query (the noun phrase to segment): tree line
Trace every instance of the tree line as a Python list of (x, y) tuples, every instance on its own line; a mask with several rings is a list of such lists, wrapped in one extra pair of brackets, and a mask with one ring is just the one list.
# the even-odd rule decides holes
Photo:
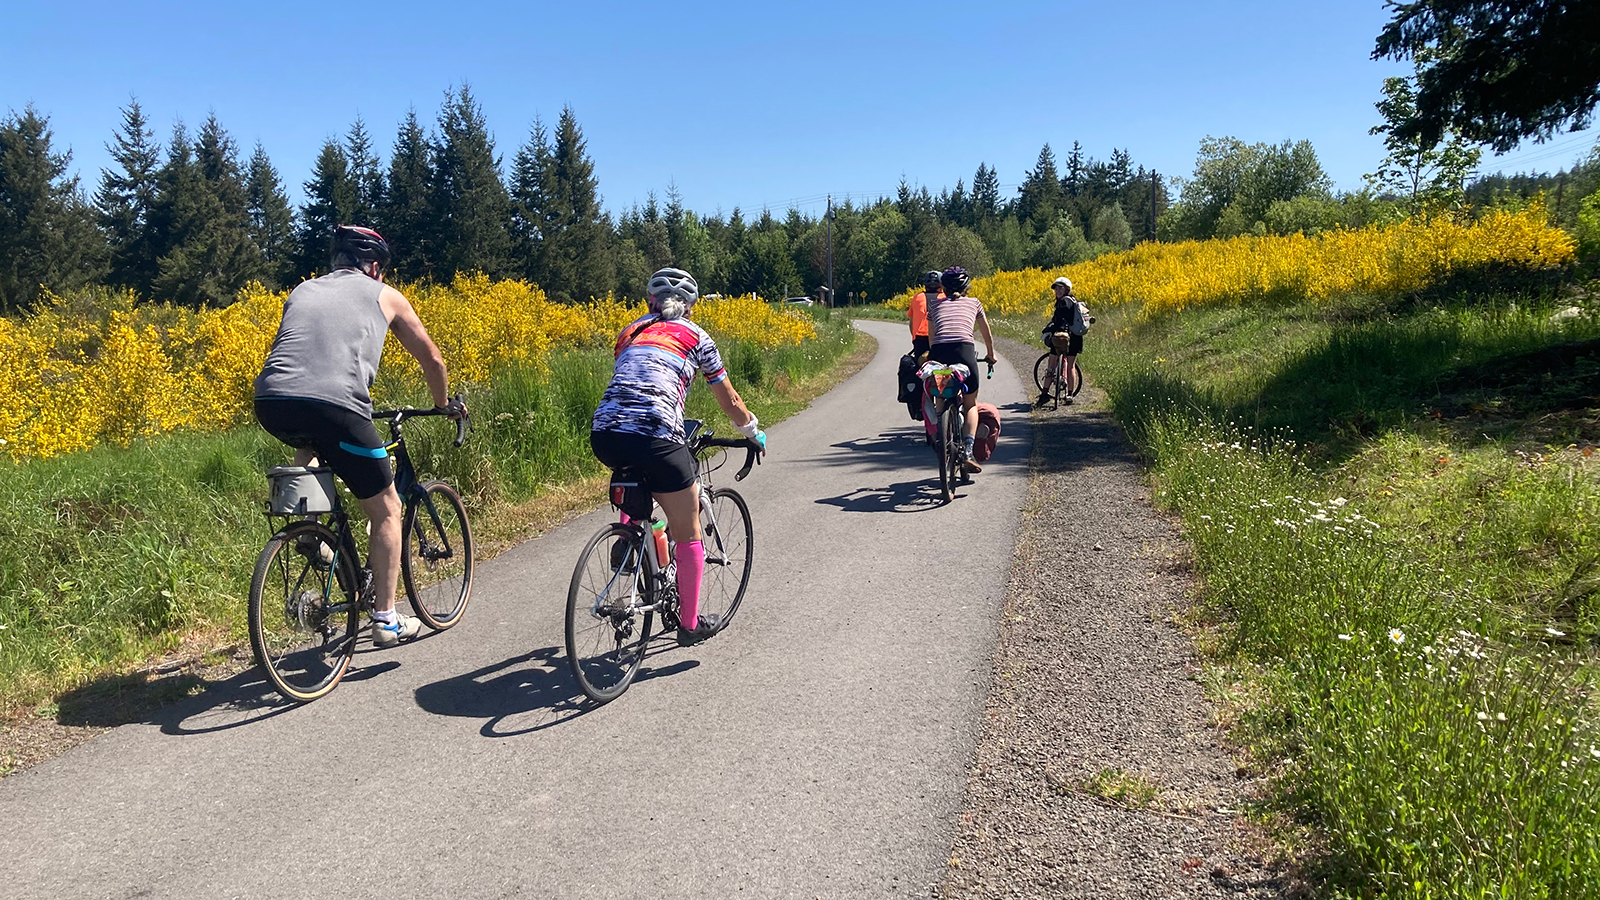
[(894, 196), (834, 205), (831, 220), (812, 212), (704, 214), (686, 208), (675, 186), (613, 216), (603, 208), (591, 158), (574, 110), (564, 108), (552, 129), (537, 120), (507, 164), (469, 86), (448, 90), (431, 129), (412, 111), (400, 122), (386, 162), (369, 125), (358, 118), (345, 134), (322, 144), (299, 206), (292, 206), (281, 175), (260, 142), (246, 152), (213, 113), (194, 132), (177, 122), (163, 143), (136, 98), (125, 107), (108, 148), (112, 160), (90, 192), (69, 172), (71, 153), (53, 148), (48, 117), (30, 106), (0, 121), (0, 309), (26, 309), (45, 289), (61, 293), (96, 284), (129, 289), (147, 298), (192, 306), (226, 303), (251, 280), (280, 289), (326, 269), (330, 231), (338, 223), (370, 223), (392, 242), (396, 277), (446, 281), (465, 271), (532, 280), (560, 301), (637, 294), (651, 270), (673, 264), (695, 273), (708, 290), (776, 297), (814, 293), (827, 281), (830, 225), (835, 296), (877, 301), (897, 293), (923, 270), (959, 264), (980, 273), (1029, 265), (1061, 265), (1152, 237), (1170, 202), (1165, 183), (1117, 149), (1106, 162), (1090, 158), (1076, 143), (1060, 169), (1048, 144), (1013, 196), (1004, 194), (996, 169), (981, 163), (972, 179), (936, 193), (902, 183)]

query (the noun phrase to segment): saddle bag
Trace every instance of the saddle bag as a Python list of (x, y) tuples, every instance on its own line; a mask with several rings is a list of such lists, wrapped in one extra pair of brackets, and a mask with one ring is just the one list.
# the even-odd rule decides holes
[(611, 480), (609, 495), (611, 504), (634, 521), (645, 521), (649, 519), (652, 509), (653, 501), (649, 490), (630, 472), (615, 472)]

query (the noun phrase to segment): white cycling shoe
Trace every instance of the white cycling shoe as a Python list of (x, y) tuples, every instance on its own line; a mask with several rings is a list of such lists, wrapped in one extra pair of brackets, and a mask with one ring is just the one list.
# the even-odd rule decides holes
[(419, 618), (396, 613), (394, 623), (385, 623), (375, 619), (372, 622), (371, 636), (374, 644), (381, 648), (392, 647), (401, 641), (414, 638), (421, 631), (422, 623)]

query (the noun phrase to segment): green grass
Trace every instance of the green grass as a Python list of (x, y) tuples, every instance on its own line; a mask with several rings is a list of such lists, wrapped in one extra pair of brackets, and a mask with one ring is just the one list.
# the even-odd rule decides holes
[[(1470, 297), (1436, 305), (1348, 298), (1339, 303), (1204, 307), (1143, 324), (1104, 310), (1079, 361), (1148, 459), (1160, 501), (1181, 515), (1204, 584), (1200, 612), (1213, 633), (1212, 683), (1245, 682), (1234, 734), (1273, 786), (1260, 812), (1322, 851), (1301, 860), (1322, 895), (1372, 897), (1600, 897), (1600, 744), (1591, 689), (1600, 638), (1600, 456), (1593, 454), (1600, 391), (1600, 320), (1551, 318), (1557, 306), (1534, 297)], [(1031, 334), (1032, 322), (1006, 322), (1006, 333)]]
[[(154, 656), (197, 642), (201, 651), (223, 644), (244, 642), (245, 600), (255, 557), (270, 532), (261, 512), (267, 467), (285, 462), (288, 450), (253, 425), (218, 434), (172, 434), (47, 460), (1, 464), (0, 499), (9, 513), (0, 519), (0, 711), (35, 702), (90, 680), (123, 672)], [(421, 472), (449, 479), (460, 487), (475, 517), (517, 517), (519, 507), (553, 489), (600, 473), (588, 445), (589, 420), (611, 375), (610, 352), (597, 350), (558, 354), (546, 372), (510, 368), (496, 373), (491, 386), (470, 392), (474, 431), (463, 449), (452, 448), (453, 429), (436, 420), (419, 420), (407, 426), (407, 447)], [(856, 335), (844, 317), (820, 313), (816, 341), (770, 353), (733, 340), (719, 344), (737, 389), (764, 423), (774, 423), (806, 405), (793, 388), (828, 371), (852, 348)], [(715, 422), (724, 420), (708, 390), (699, 382), (690, 394), (686, 414)], [(385, 396), (424, 399), (405, 385), (387, 383)]]

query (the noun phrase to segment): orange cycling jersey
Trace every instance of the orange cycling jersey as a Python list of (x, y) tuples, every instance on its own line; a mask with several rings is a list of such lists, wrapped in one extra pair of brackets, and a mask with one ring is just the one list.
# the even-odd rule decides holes
[(929, 333), (927, 310), (927, 292), (918, 292), (911, 301), (908, 310), (908, 317), (911, 321), (912, 335), (919, 337), (926, 337)]

